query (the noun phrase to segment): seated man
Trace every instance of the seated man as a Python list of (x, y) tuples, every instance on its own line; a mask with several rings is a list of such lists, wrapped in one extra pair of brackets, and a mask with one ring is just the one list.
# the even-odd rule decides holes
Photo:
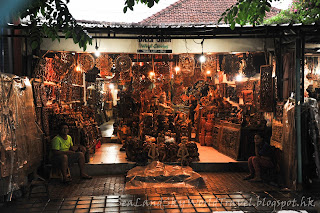
[(262, 181), (261, 176), (261, 169), (262, 167), (266, 168), (270, 168), (274, 167), (272, 160), (272, 150), (270, 145), (263, 140), (263, 136), (261, 134), (257, 134), (254, 136), (255, 150), (255, 156), (251, 156), (248, 160), (248, 166), (250, 171), (250, 175), (246, 176), (243, 180), (248, 180), (253, 179), (250, 181), (257, 182), (258, 182)]
[(80, 174), (81, 178), (86, 179), (92, 179), (92, 177), (86, 174), (84, 170), (85, 162), (85, 158), (83, 152), (75, 152), (78, 148), (74, 146), (73, 145), (72, 139), (70, 135), (68, 135), (69, 131), (68, 125), (66, 123), (62, 123), (59, 127), (59, 134), (53, 138), (52, 143), (52, 153), (51, 160), (54, 166), (62, 170), (63, 182), (67, 183), (71, 181), (71, 179), (67, 177), (67, 171), (68, 165), (70, 165), (74, 163), (78, 163), (80, 170)]

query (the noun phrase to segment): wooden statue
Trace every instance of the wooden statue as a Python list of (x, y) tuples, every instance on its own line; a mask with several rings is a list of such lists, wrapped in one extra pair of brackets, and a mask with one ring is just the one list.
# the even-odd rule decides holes
[(185, 165), (189, 165), (189, 162), (187, 158), (189, 155), (189, 154), (188, 150), (186, 146), (186, 141), (187, 143), (188, 139), (187, 137), (182, 137), (180, 147), (177, 154), (177, 157), (179, 157), (181, 162), (181, 166)]
[(150, 162), (157, 160), (158, 160), (159, 154), (158, 147), (157, 149), (157, 144), (153, 143), (152, 143), (148, 153), (148, 157), (150, 158), (149, 161)]

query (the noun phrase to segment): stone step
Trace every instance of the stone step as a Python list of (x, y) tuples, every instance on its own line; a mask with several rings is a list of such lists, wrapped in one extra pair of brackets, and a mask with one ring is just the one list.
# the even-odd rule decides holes
[(102, 137), (102, 143), (120, 143), (119, 138), (117, 136), (114, 136), (110, 137)]
[[(246, 172), (248, 171), (247, 162), (245, 161), (240, 161), (238, 162), (215, 163), (201, 163), (197, 162), (191, 163), (190, 167), (196, 172)], [(131, 162), (127, 163), (123, 163), (101, 164), (86, 164), (86, 170), (88, 174), (93, 176), (104, 175), (126, 175), (127, 171), (138, 165), (134, 162)], [(77, 165), (75, 165), (71, 168), (70, 168), (72, 177), (74, 175), (78, 176), (79, 174), (79, 170)], [(169, 163), (167, 164), (174, 165), (181, 165), (178, 163)]]

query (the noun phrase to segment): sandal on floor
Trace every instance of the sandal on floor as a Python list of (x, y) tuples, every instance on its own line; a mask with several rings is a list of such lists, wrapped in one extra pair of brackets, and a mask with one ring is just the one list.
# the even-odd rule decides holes
[(254, 175), (250, 175), (252, 174), (248, 175), (247, 176), (242, 179), (244, 180), (249, 180), (254, 178)]
[(72, 181), (72, 179), (70, 178), (65, 178), (67, 179), (63, 179), (62, 183), (67, 184), (71, 183)]
[(82, 176), (81, 175), (81, 179), (92, 179), (92, 176), (86, 175)]

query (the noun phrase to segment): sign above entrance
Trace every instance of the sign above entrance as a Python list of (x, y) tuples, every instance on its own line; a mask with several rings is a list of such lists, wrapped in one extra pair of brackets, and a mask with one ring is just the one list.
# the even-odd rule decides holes
[(137, 52), (140, 53), (172, 53), (172, 46), (171, 39), (163, 39), (145, 38), (142, 38), (138, 39), (138, 48)]

